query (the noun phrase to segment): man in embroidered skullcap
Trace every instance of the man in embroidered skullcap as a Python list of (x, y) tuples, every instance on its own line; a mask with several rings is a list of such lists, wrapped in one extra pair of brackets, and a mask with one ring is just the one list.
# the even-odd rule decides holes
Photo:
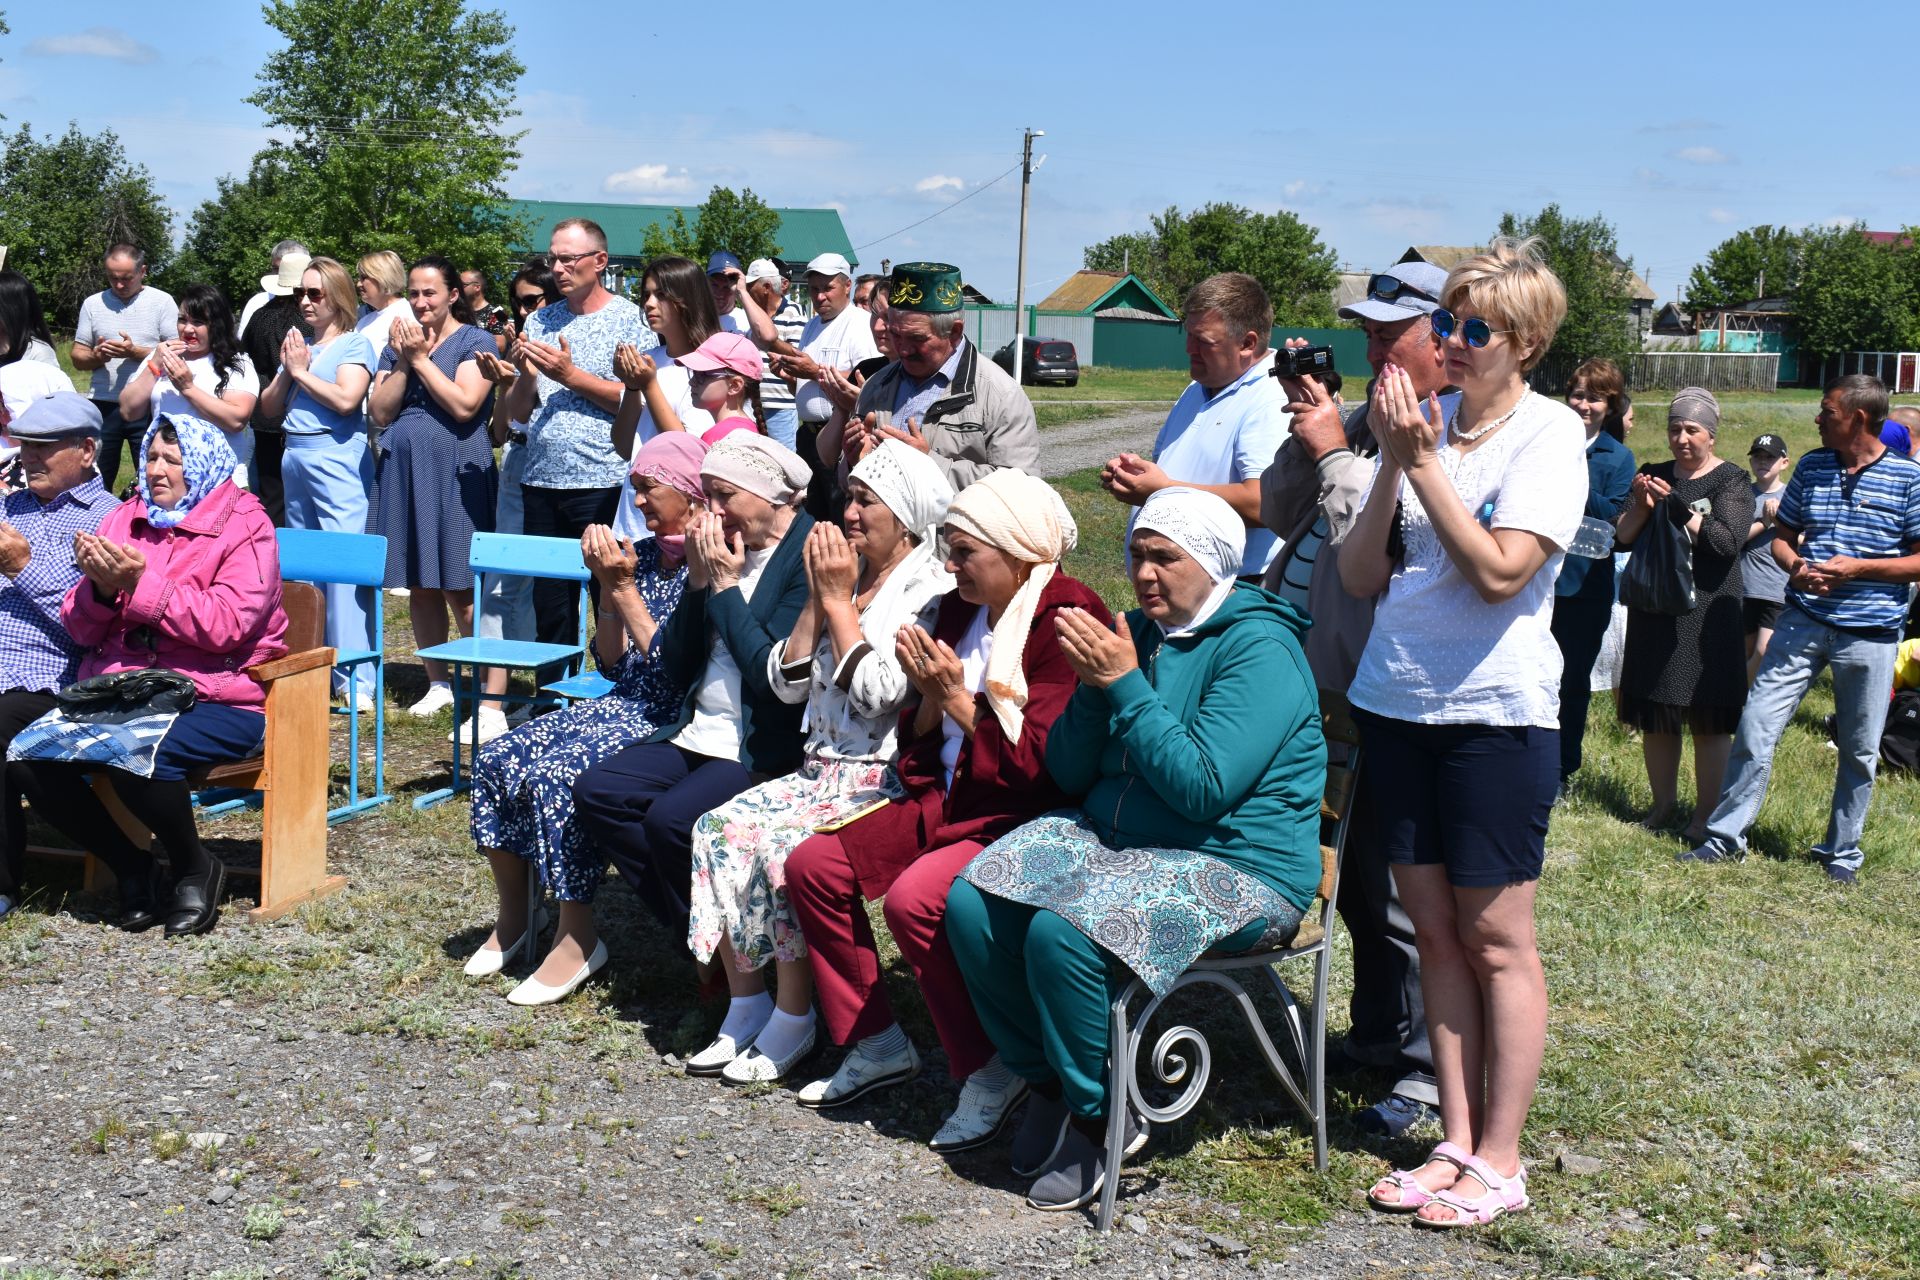
[(957, 267), (932, 261), (896, 265), (890, 278), (890, 298), (885, 320), (893, 360), (865, 382), (842, 440), (823, 439), (823, 457), (829, 443), (840, 445), (844, 467), (850, 467), (883, 439), (896, 439), (932, 456), (957, 492), (998, 468), (1035, 469), (1039, 455), (1038, 429), (1031, 403), (1012, 378), (981, 353), (965, 334), (961, 273)]

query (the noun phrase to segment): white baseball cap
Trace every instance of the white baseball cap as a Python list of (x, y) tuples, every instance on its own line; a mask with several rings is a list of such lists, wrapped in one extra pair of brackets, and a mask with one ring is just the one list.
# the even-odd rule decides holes
[(847, 259), (839, 253), (829, 252), (817, 256), (807, 264), (807, 274), (820, 274), (830, 276), (852, 276), (852, 269)]
[(750, 282), (766, 280), (771, 281), (779, 281), (783, 278), (777, 266), (771, 259), (759, 258), (751, 261), (745, 275), (745, 279)]

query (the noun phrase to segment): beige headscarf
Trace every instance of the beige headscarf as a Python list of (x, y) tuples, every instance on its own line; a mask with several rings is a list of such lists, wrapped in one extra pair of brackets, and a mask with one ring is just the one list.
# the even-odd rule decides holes
[(1029, 697), (1022, 662), (1040, 597), (1064, 557), (1077, 543), (1077, 527), (1063, 501), (1047, 482), (1015, 469), (997, 469), (968, 487), (954, 499), (946, 514), (945, 524), (1035, 567), (994, 626), (985, 682), (988, 702), (1009, 741), (1018, 742), (1023, 728), (1023, 709)]

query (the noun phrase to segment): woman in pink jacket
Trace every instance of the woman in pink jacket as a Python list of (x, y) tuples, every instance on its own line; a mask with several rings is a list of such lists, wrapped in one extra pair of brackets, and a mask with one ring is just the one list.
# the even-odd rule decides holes
[[(164, 921), (167, 936), (207, 932), (216, 921), (225, 868), (201, 845), (194, 823), (188, 774), (204, 766), (247, 759), (262, 748), (265, 692), (247, 669), (287, 652), (275, 531), (259, 500), (232, 483), (235, 458), (220, 428), (187, 414), (166, 414), (146, 432), (138, 493), (107, 517), (96, 534), (78, 533), (73, 554), (83, 576), (64, 601), (61, 619), (83, 651), (79, 678), (146, 668), (164, 668), (190, 677), (197, 698), (186, 711), (150, 711), (116, 723), (71, 719), (57, 709), (20, 732), (8, 758), (27, 762), (25, 787), (39, 814), (105, 861), (121, 883), (120, 927), (137, 932)], [(173, 884), (158, 883), (151, 855), (131, 843), (81, 776), (108, 777), (121, 802), (158, 836), (168, 855)]]

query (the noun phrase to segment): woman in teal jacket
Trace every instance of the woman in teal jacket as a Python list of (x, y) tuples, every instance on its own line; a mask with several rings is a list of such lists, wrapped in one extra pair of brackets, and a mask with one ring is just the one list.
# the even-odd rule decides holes
[(1028, 1202), (1038, 1209), (1078, 1209), (1099, 1194), (1103, 1181), (1110, 1000), (1133, 975), (1161, 994), (1203, 953), (1285, 943), (1295, 933), (1320, 879), (1319, 810), (1326, 760), (1315, 687), (1299, 640), (1309, 621), (1263, 588), (1237, 584), (1245, 525), (1223, 498), (1177, 486), (1158, 492), (1143, 506), (1130, 542), (1133, 585), (1141, 608), (1126, 615), (1128, 634), (1116, 634), (1076, 611), (1064, 611), (1056, 623), (1063, 651), (1082, 682), (1048, 738), (1047, 769), (1081, 807), (1036, 818), (989, 846), (966, 869), (948, 897), (947, 930), (977, 1012), (1008, 1067), (1029, 1082), (1034, 1095), (1012, 1147), (1015, 1174), (1036, 1177)]

